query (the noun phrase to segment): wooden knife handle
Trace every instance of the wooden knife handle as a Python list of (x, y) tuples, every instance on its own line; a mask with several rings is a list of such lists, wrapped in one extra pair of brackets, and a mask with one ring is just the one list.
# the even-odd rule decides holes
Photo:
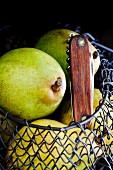
[(90, 48), (88, 39), (83, 35), (76, 35), (72, 37), (69, 44), (69, 48), (70, 66), (71, 86), (72, 102), (73, 117), (75, 121), (79, 122), (86, 118), (86, 117), (91, 115), (93, 112), (93, 99), (94, 83), (93, 64), (93, 56), (91, 56)]

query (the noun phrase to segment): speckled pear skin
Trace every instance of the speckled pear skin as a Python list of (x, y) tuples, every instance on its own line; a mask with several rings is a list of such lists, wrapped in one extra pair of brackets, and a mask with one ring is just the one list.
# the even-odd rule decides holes
[[(58, 62), (52, 57), (48, 54), (40, 50), (33, 48), (19, 48), (10, 51), (3, 55), (0, 59), (0, 107), (13, 115), (22, 119), (32, 120), (46, 116), (52, 114), (59, 105), (63, 98), (66, 88), (66, 80), (64, 72)], [(59, 78), (61, 81), (59, 90), (55, 91), (51, 88)]]

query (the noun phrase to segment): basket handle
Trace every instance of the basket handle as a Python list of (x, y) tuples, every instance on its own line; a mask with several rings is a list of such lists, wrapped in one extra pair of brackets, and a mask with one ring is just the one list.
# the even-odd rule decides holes
[(88, 39), (83, 35), (76, 35), (72, 37), (69, 44), (69, 53), (70, 63), (71, 89), (72, 105), (73, 115), (74, 121), (75, 121), (79, 122), (84, 120), (88, 116), (90, 116), (93, 112), (93, 100), (94, 82), (93, 63), (93, 57), (91, 54), (90, 49), (90, 45)]

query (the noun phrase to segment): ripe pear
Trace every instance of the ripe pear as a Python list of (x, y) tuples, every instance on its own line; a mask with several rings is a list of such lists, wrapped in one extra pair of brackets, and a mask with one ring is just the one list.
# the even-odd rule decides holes
[(66, 87), (66, 78), (64, 72), (61, 67), (60, 65), (53, 57), (46, 53), (38, 49), (32, 48), (20, 48), (9, 51), (2, 56), (1, 55), (0, 62), (0, 107), (5, 111), (17, 117), (22, 119), (33, 120), (35, 119), (44, 117), (48, 115), (52, 114), (59, 105), (62, 100), (65, 93)]
[[(68, 29), (54, 29), (47, 32), (40, 37), (34, 47), (42, 50), (54, 57), (59, 63), (63, 69), (66, 76), (67, 84), (67, 89), (68, 87), (70, 91), (70, 74), (68, 69), (67, 69), (69, 65), (67, 62), (67, 58), (69, 57), (67, 53), (67, 49), (69, 45), (69, 39), (71, 36), (72, 35), (78, 35), (78, 33), (72, 30)], [(94, 74), (96, 73), (100, 65), (100, 55), (97, 53), (99, 55), (94, 55)], [(91, 50), (91, 54), (93, 54), (95, 50), (97, 52), (97, 49), (89, 42), (90, 48)]]
[[(6, 159), (7, 157), (7, 167), (12, 169), (14, 168), (18, 169), (20, 167), (25, 170), (30, 169), (42, 170), (43, 169), (61, 169), (66, 170), (64, 169), (79, 170), (83, 169), (86, 167), (91, 167), (92, 165), (101, 154), (102, 156), (102, 151), (100, 147), (95, 143), (94, 138), (94, 134), (88, 129), (82, 130), (82, 128), (78, 127), (71, 128), (67, 130), (65, 128), (68, 126), (58, 121), (50, 119), (39, 119), (34, 121), (30, 124), (37, 126), (35, 125), (39, 125), (39, 127), (38, 128), (25, 126), (20, 129), (14, 138), (9, 142), (9, 146), (7, 152)], [(49, 129), (46, 129), (40, 128), (40, 126), (42, 127), (44, 126)], [(51, 128), (55, 128), (54, 127), (59, 129), (54, 130)]]
[[(59, 117), (59, 121), (65, 124), (69, 125), (73, 120), (72, 110), (71, 101), (71, 95), (68, 95), (68, 98), (66, 95), (67, 99), (66, 97), (65, 100), (63, 100), (61, 108), (61, 111)], [(93, 97), (94, 95), (93, 100), (93, 111), (95, 111), (95, 109), (99, 106), (99, 102), (102, 98), (102, 94), (99, 89), (95, 88), (94, 89), (94, 93)], [(90, 127), (92, 130), (94, 123), (93, 121)]]

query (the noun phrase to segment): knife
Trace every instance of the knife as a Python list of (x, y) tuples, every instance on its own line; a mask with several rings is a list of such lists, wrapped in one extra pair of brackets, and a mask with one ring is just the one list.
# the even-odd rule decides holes
[(70, 76), (71, 80), (70, 82), (71, 98), (72, 112), (73, 120), (77, 122), (81, 122), (93, 113), (93, 100), (94, 82), (94, 72), (93, 61), (93, 57), (91, 53), (89, 41), (85, 35), (75, 35), (70, 38), (69, 45), (69, 49), (70, 67)]

